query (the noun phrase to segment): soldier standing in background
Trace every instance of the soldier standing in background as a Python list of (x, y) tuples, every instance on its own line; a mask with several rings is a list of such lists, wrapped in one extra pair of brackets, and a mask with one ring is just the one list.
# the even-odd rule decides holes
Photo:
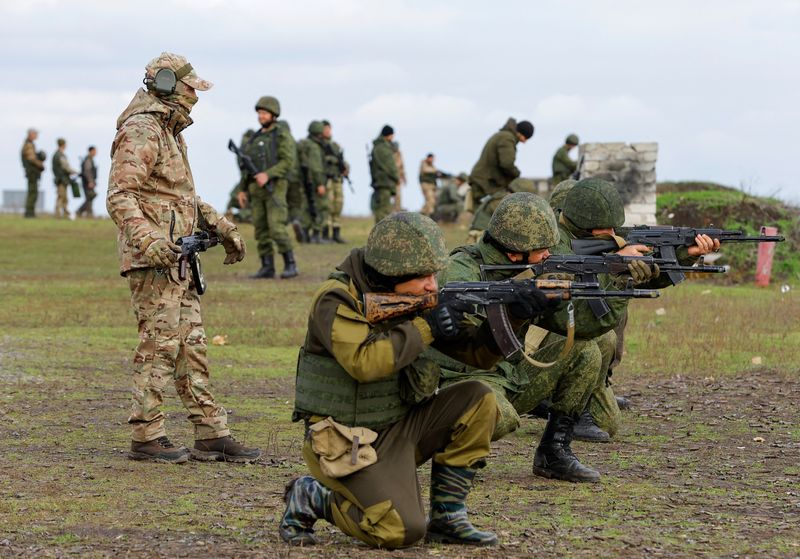
[(80, 217), (85, 216), (90, 218), (94, 216), (92, 204), (94, 199), (97, 195), (96, 190), (97, 168), (94, 162), (96, 151), (95, 146), (90, 146), (87, 151), (87, 155), (81, 163), (81, 178), (85, 199), (84, 203), (78, 209), (76, 215)]
[(35, 217), (35, 207), (38, 196), (38, 186), (39, 180), (44, 169), (44, 161), (45, 157), (40, 157), (36, 150), (34, 142), (38, 136), (38, 131), (32, 128), (27, 131), (27, 136), (22, 148), (21, 155), (22, 162), (27, 181), (27, 193), (24, 217), (30, 218)]
[(392, 141), (392, 145), (395, 164), (398, 172), (398, 181), (394, 198), (394, 211), (399, 212), (404, 211), (402, 204), (402, 197), (401, 193), (402, 189), (407, 183), (403, 156), (399, 146), (399, 142)]
[(391, 126), (385, 125), (382, 129), (379, 137), (373, 141), (373, 147), (370, 157), (370, 168), (373, 192), (371, 199), (371, 207), (376, 223), (385, 217), (392, 213), (392, 197), (397, 194), (400, 177), (395, 157), (395, 150), (393, 146), (394, 130)]
[[(524, 143), (533, 136), (534, 128), (530, 122), (524, 121), (518, 123), (510, 117), (505, 126), (489, 138), (470, 174), (469, 180), (473, 202), (472, 207), (477, 209), (485, 197), (508, 192), (508, 185), (520, 175), (520, 171), (515, 164), (517, 144), (520, 142)], [(490, 217), (503, 197), (496, 197), (488, 208)]]
[(55, 210), (55, 218), (69, 218), (67, 190), (67, 186), (70, 182), (71, 176), (79, 173), (70, 167), (65, 154), (66, 140), (62, 138), (57, 138), (57, 144), (58, 148), (54, 154), (51, 162), (54, 178), (54, 182), (57, 189), (57, 196)]
[[(349, 166), (344, 159), (342, 148), (332, 138), (332, 128), (329, 121), (323, 119), (323, 147), (325, 151), (325, 167), (328, 180), (328, 186), (330, 216), (331, 240), (342, 245), (346, 242), (341, 236), (340, 229), (344, 198), (343, 189), (343, 179), (349, 177)], [(328, 239), (328, 232), (327, 227), (323, 230), (323, 239)]]
[(430, 217), (434, 212), (436, 208), (436, 183), (437, 179), (440, 175), (434, 164), (434, 153), (428, 153), (421, 163), (419, 173), (419, 179), (420, 185), (425, 202), (423, 207), (419, 212)]
[[(107, 207), (110, 216), (118, 227), (118, 245), (121, 274), (128, 279), (132, 306), (138, 320), (139, 340), (133, 359), (133, 403), (128, 423), (132, 426), (130, 459), (175, 463), (187, 462), (189, 455), (198, 460), (248, 462), (260, 457), (260, 449), (245, 447), (230, 436), (225, 408), (217, 403), (208, 388), (209, 382), (206, 342), (197, 287), (191, 278), (181, 278), (178, 269), (180, 248), (174, 241), (200, 230), (219, 237), (226, 253), (224, 264), (239, 262), (245, 257), (244, 241), (234, 225), (197, 196), (187, 157), (187, 148), (181, 132), (192, 123), (189, 113), (198, 99), (196, 91), (206, 91), (213, 85), (200, 79), (184, 57), (165, 52), (146, 65), (145, 89), (139, 89), (129, 105), (117, 120), (117, 132), (112, 145)], [(170, 378), (173, 382), (194, 426), (195, 445), (191, 451), (174, 445), (166, 436), (165, 414), (161, 410), (164, 388)]]
[[(296, 242), (301, 244), (309, 242), (309, 234), (312, 224), (312, 219), (308, 203), (308, 196), (303, 181), (298, 148), (298, 142), (295, 142), (295, 163), (293, 167), (287, 175), (288, 188), (287, 189), (287, 198), (288, 218), (293, 230)], [(285, 121), (279, 121), (279, 125), (284, 125), (289, 132), (291, 132), (289, 124)]]
[(317, 244), (324, 242), (330, 242), (327, 237), (323, 240), (320, 235), (323, 228), (327, 229), (327, 222), (329, 218), (329, 210), (323, 144), (323, 123), (315, 120), (308, 125), (308, 136), (297, 144), (298, 153), (300, 161), (302, 181), (306, 184), (306, 188), (313, 192), (313, 197), (316, 214), (312, 222), (312, 230), (309, 242)]
[(552, 163), (552, 171), (553, 175), (550, 184), (552, 188), (565, 180), (569, 179), (576, 170), (578, 164), (569, 157), (569, 153), (573, 148), (579, 144), (579, 139), (576, 134), (571, 134), (565, 139), (565, 144), (558, 149), (553, 158)]
[(239, 188), (239, 203), (244, 206), (249, 203), (251, 207), (261, 267), (252, 278), (257, 279), (275, 278), (274, 245), (283, 256), (284, 270), (280, 276), (284, 280), (298, 275), (292, 244), (286, 229), (288, 215), (286, 198), (288, 186), (287, 176), (295, 165), (296, 150), (294, 141), (287, 127), (279, 124), (280, 104), (274, 96), (262, 96), (255, 107), (261, 127), (242, 148), (243, 152), (251, 158), (259, 171), (254, 177), (243, 172)]

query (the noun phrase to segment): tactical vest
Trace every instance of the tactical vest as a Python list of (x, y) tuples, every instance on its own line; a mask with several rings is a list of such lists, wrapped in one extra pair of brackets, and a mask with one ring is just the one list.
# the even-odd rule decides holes
[(247, 152), (253, 159), (259, 171), (263, 172), (277, 164), (279, 159), (278, 154), (278, 144), (279, 126), (275, 125), (271, 130), (265, 132), (259, 131), (254, 134), (250, 139), (247, 145)]

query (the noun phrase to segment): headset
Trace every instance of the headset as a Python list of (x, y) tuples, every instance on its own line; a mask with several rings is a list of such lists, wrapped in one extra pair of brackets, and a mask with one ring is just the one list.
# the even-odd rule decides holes
[(177, 82), (190, 73), (193, 69), (191, 65), (187, 63), (176, 71), (169, 68), (159, 68), (154, 77), (150, 77), (146, 76), (143, 80), (144, 85), (151, 91), (160, 96), (165, 96), (173, 94), (176, 88)]

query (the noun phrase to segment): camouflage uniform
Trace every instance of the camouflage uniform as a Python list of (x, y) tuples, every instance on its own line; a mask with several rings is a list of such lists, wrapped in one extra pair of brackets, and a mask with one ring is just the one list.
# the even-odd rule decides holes
[(535, 186), (532, 180), (519, 177), (509, 183), (507, 189), (499, 190), (492, 194), (484, 196), (474, 213), (474, 216), (469, 230), (467, 242), (471, 244), (478, 242), (487, 227), (494, 212), (502, 200), (509, 194), (515, 192), (526, 192), (535, 193)]
[[(506, 193), (509, 184), (516, 178), (520, 176), (520, 170), (515, 166), (516, 148), (519, 141), (516, 130), (516, 123), (515, 119), (509, 119), (505, 126), (489, 138), (484, 147), (478, 160), (471, 171), (469, 178), (473, 200), (473, 207), (477, 208), (486, 196), (493, 196), (500, 192)], [(490, 209), (490, 216), (499, 203), (499, 199)]]
[[(463, 209), (463, 198), (459, 193), (459, 187), (453, 178), (442, 180), (443, 184), (438, 193), (435, 214), (437, 221), (450, 222), (456, 222)], [(466, 182), (465, 178), (461, 184)]]
[(394, 197), (393, 207), (395, 212), (404, 211), (402, 204), (402, 190), (407, 183), (406, 175), (403, 156), (398, 143), (399, 142), (393, 141), (391, 143), (393, 151), (394, 160), (398, 175), (398, 180)]
[[(305, 419), (308, 433), (302, 454), (314, 478), (299, 478), (288, 490), (286, 511), (280, 525), (281, 538), (292, 544), (313, 544), (313, 521), (324, 517), (346, 533), (374, 547), (395, 548), (408, 546), (423, 538), (447, 535), (446, 541), (488, 545), (496, 542), (496, 536), (475, 530), (467, 519), (464, 504), (475, 469), (484, 466), (497, 413), (493, 393), (479, 382), (466, 382), (434, 393), (436, 368), (420, 355), (434, 340), (435, 332), (423, 316), (406, 315), (375, 324), (369, 323), (364, 315), (363, 294), (380, 288), (375, 283), (390, 278), (427, 275), (439, 269), (446, 259), (443, 236), (432, 221), (417, 214), (399, 213), (376, 224), (365, 249), (355, 249), (314, 294), (305, 342), (298, 360), (294, 420)], [(364, 463), (339, 475), (325, 470), (323, 455), (314, 434), (328, 418), (339, 422), (340, 428), (366, 439), (371, 434), (364, 427), (378, 433), (373, 445), (378, 461)], [(417, 478), (417, 467), (432, 459), (431, 518), (427, 524)], [(434, 382), (426, 396), (404, 389), (413, 370)]]
[(25, 211), (25, 217), (35, 217), (35, 207), (38, 196), (38, 183), (44, 168), (43, 158), (39, 159), (33, 140), (26, 138), (21, 151), (21, 158), (27, 181), (27, 193)]
[[(322, 229), (327, 226), (330, 214), (327, 187), (327, 179), (322, 134), (322, 123), (314, 120), (309, 126), (309, 135), (298, 143), (297, 147), (303, 179), (311, 186), (316, 212), (316, 218), (312, 220), (312, 226), (313, 232), (312, 241), (319, 242)], [(318, 192), (321, 187), (323, 192)]]
[(95, 164), (93, 155), (90, 152), (84, 159), (81, 164), (81, 178), (85, 199), (84, 203), (77, 210), (76, 215), (81, 216), (93, 217), (93, 201), (96, 197), (97, 168)]
[(62, 139), (58, 139), (58, 145), (59, 147), (54, 154), (51, 162), (54, 178), (54, 183), (57, 189), (57, 196), (55, 209), (54, 213), (55, 217), (68, 218), (69, 216), (68, 206), (67, 185), (70, 184), (70, 176), (78, 173), (69, 164), (63, 149), (66, 144)]
[(331, 227), (334, 237), (338, 237), (338, 232), (341, 226), (341, 217), (344, 203), (343, 180), (344, 174), (349, 174), (349, 166), (344, 159), (342, 148), (336, 142), (331, 139), (327, 139), (323, 142), (326, 175), (328, 180), (327, 187), (329, 198), (330, 215), (328, 225)]
[(382, 136), (378, 136), (373, 142), (370, 166), (373, 192), (371, 200), (371, 209), (375, 218), (375, 223), (392, 213), (392, 196), (396, 195), (400, 177), (395, 158), (395, 152), (391, 142)]
[[(206, 353), (206, 336), (203, 328), (199, 299), (189, 279), (179, 280), (177, 267), (155, 267), (150, 255), (156, 243), (164, 244), (174, 234), (175, 239), (193, 233), (198, 228), (220, 235), (225, 243), (236, 234), (236, 227), (197, 196), (187, 158), (186, 146), (181, 132), (192, 123), (187, 111), (171, 97), (160, 98), (145, 90), (139, 90), (117, 121), (117, 133), (112, 145), (107, 210), (119, 228), (118, 243), (121, 274), (127, 277), (131, 291), (131, 303), (139, 325), (139, 342), (133, 358), (133, 402), (130, 419), (133, 441), (146, 442), (165, 436), (164, 417), (161, 407), (164, 387), (171, 378), (194, 426), (196, 440), (215, 439), (229, 435), (225, 408), (216, 403), (208, 389), (209, 375)], [(187, 77), (195, 89), (204, 91), (212, 86), (192, 73)], [(160, 61), (177, 59), (172, 65), (179, 68), (185, 60), (166, 53), (150, 63), (149, 68)]]
[(420, 212), (424, 215), (431, 216), (436, 208), (436, 183), (438, 175), (438, 171), (434, 165), (426, 158), (421, 161), (419, 173), (419, 181), (425, 202), (423, 207)]
[(577, 168), (577, 163), (569, 157), (569, 152), (571, 147), (577, 145), (579, 141), (577, 136), (572, 134), (567, 137), (565, 145), (562, 145), (555, 154), (552, 161), (552, 171), (553, 175), (550, 184), (554, 186), (570, 178)]

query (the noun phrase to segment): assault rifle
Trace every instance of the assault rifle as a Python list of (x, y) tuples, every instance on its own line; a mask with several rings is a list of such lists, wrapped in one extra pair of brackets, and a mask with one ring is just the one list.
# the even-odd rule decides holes
[[(781, 242), (786, 239), (782, 236), (747, 236), (742, 230), (727, 230), (712, 228), (702, 228), (642, 225), (629, 228), (623, 228), (619, 230), (620, 235), (624, 237), (628, 244), (641, 244), (653, 247), (654, 253), (665, 259), (677, 262), (676, 251), (678, 247), (689, 247), (695, 245), (695, 237), (704, 234), (723, 243), (730, 242)], [(582, 255), (596, 255), (618, 250), (619, 248), (615, 241), (602, 239), (574, 239), (572, 243), (572, 248), (575, 253)], [(674, 286), (686, 278), (683, 272), (705, 271), (701, 268), (689, 267), (685, 270), (664, 269)]]
[[(491, 332), (500, 351), (507, 358), (524, 348), (517, 338), (508, 315), (506, 305), (519, 300), (519, 293), (534, 287), (543, 291), (548, 299), (555, 300), (585, 299), (600, 300), (607, 298), (654, 298), (659, 296), (659, 291), (643, 289), (601, 290), (598, 282), (585, 282), (565, 280), (537, 279), (486, 281), (465, 281), (449, 282), (436, 293), (418, 296), (387, 293), (365, 293), (364, 298), (365, 315), (368, 321), (374, 323), (399, 316), (432, 308), (440, 303), (452, 300), (460, 300), (484, 307)], [(569, 344), (574, 338), (574, 320), (570, 303)]]
[[(326, 155), (336, 158), (339, 173), (347, 183), (351, 194), (355, 194), (350, 177), (344, 174), (348, 170), (344, 160), (343, 151), (341, 148), (338, 154), (335, 153), (331, 142), (325, 142), (323, 146)], [(330, 176), (327, 178), (334, 178)]]
[[(228, 149), (237, 156), (237, 161), (241, 169), (248, 174), (248, 176), (252, 178), (260, 172), (250, 156), (242, 152), (240, 148), (236, 145), (232, 139), (229, 138)], [(270, 198), (274, 201), (273, 196), (274, 190), (270, 183), (271, 179), (265, 184), (265, 188)]]
[(210, 236), (205, 230), (191, 235), (185, 236), (178, 238), (175, 244), (181, 247), (181, 255), (179, 258), (179, 277), (182, 281), (186, 279), (186, 275), (187, 267), (191, 270), (192, 278), (197, 295), (202, 295), (206, 290), (206, 284), (203, 275), (198, 253), (205, 251), (219, 243), (219, 238), (216, 236)]

